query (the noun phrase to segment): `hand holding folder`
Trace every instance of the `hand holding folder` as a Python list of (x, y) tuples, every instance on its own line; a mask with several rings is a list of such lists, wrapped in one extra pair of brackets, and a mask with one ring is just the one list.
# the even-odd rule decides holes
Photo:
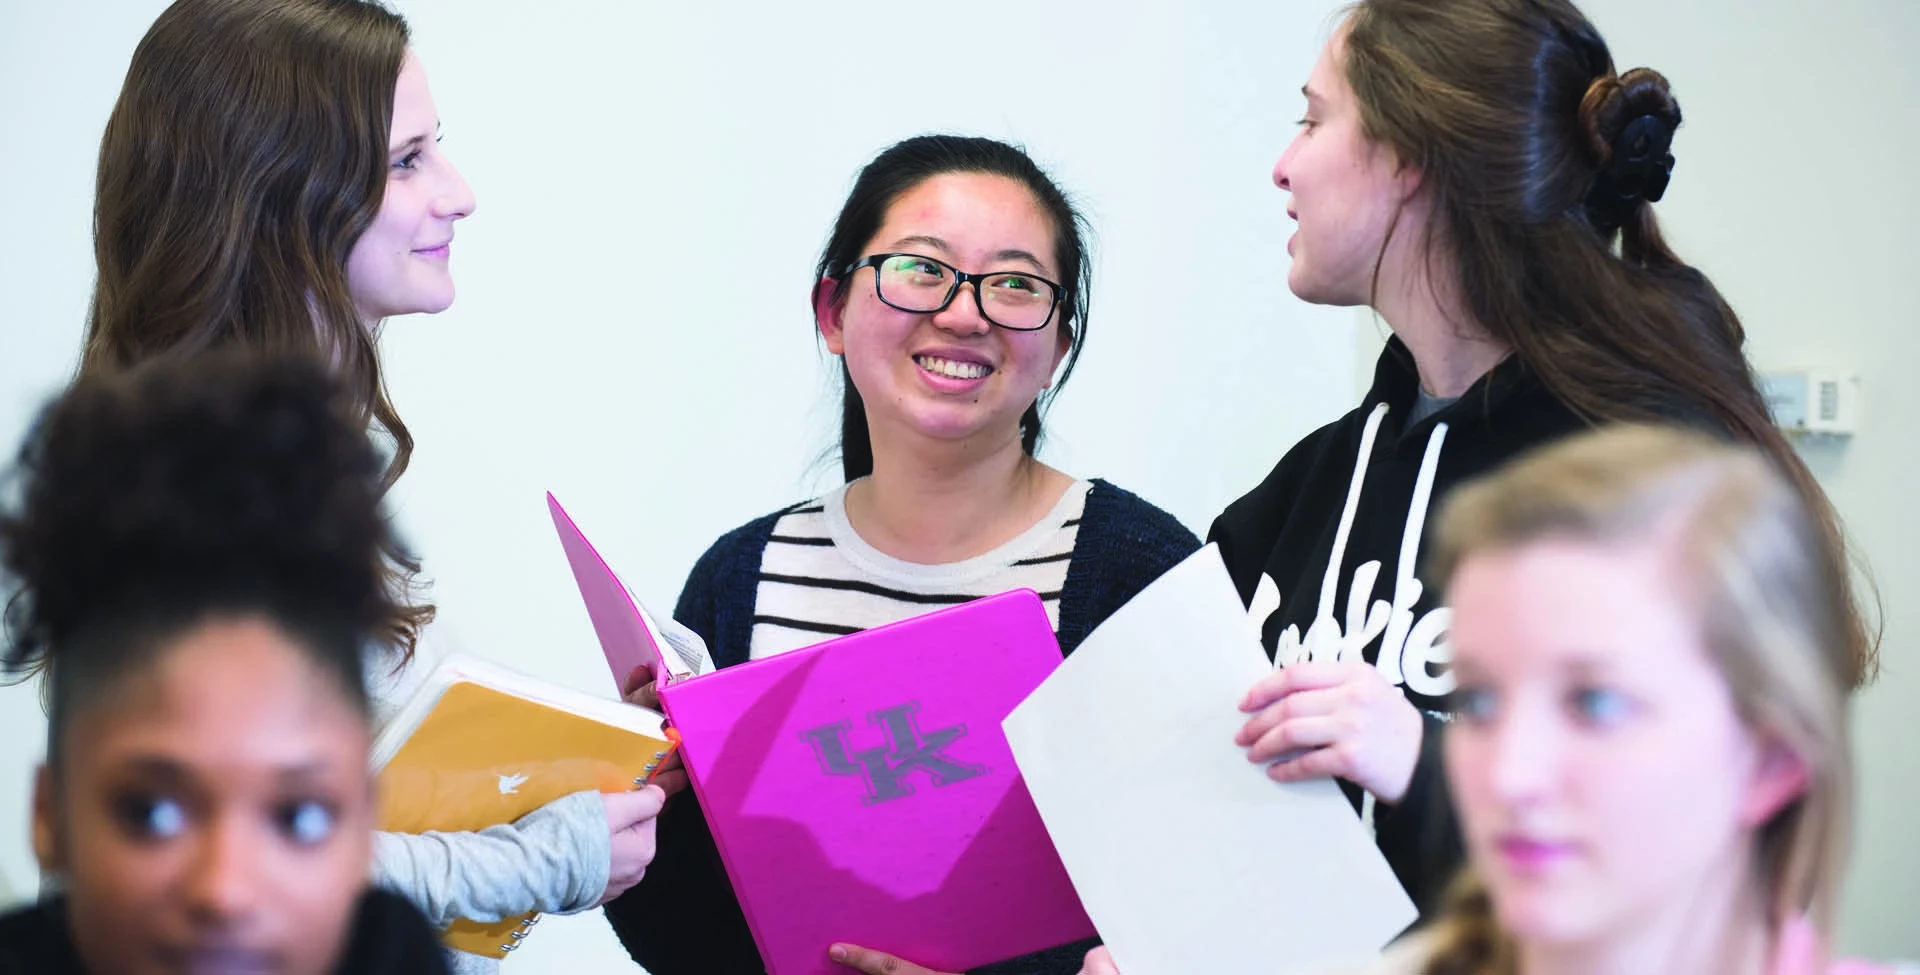
[[(657, 691), (657, 683), (649, 669), (642, 667), (634, 670), (623, 685), (624, 699), (627, 703), (656, 712), (661, 711), (662, 707)], [(689, 779), (678, 749), (665, 758), (649, 780), (649, 784), (659, 787), (668, 798), (684, 790), (689, 785)]]
[(952, 973), (936, 972), (887, 953), (852, 945), (836, 944), (829, 949), (829, 956), (835, 963), (852, 970), (872, 975), (956, 975)]

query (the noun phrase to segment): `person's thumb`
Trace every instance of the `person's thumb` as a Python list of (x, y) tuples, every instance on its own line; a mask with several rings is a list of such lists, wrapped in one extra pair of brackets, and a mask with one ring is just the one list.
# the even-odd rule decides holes
[(656, 786), (650, 785), (635, 791), (605, 794), (604, 799), (610, 830), (617, 832), (656, 817), (659, 813), (665, 800), (665, 793)]
[(1782, 926), (1776, 942), (1768, 975), (1817, 975), (1821, 967), (1822, 946), (1819, 933), (1805, 916), (1790, 917)]

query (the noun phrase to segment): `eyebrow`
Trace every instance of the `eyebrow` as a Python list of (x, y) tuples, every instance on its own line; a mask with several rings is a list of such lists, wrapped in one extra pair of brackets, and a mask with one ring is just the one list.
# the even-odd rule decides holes
[(1610, 654), (1599, 652), (1576, 650), (1560, 662), (1561, 668), (1582, 679), (1591, 679), (1613, 675), (1618, 669)]
[(1045, 264), (1037, 257), (1029, 252), (1018, 249), (1005, 249), (995, 253), (994, 261), (1025, 261), (1038, 270), (1047, 271)]
[(1482, 669), (1469, 661), (1456, 658), (1451, 666), (1451, 670), (1457, 681), (1464, 681), (1469, 678), (1478, 679), (1483, 679)]
[(896, 239), (892, 246), (897, 247), (915, 244), (925, 245), (944, 252), (951, 253), (952, 249), (942, 238), (926, 235), (912, 235)]
[(192, 778), (183, 764), (163, 756), (147, 754), (137, 754), (129, 758), (125, 764), (129, 771), (142, 777), (164, 780), (170, 782), (187, 780)]
[[(996, 263), (1010, 261), (1023, 261), (1030, 264), (1036, 269), (1042, 272), (1047, 272), (1047, 266), (1037, 257), (1030, 252), (1015, 247), (994, 252), (991, 259)], [(895, 240), (893, 246), (897, 247), (912, 244), (923, 244), (949, 254), (953, 252), (951, 247), (943, 239), (929, 235), (912, 235)]]
[[(190, 781), (196, 778), (187, 765), (165, 756), (152, 754), (136, 754), (126, 759), (125, 768), (134, 775), (165, 782), (169, 784)], [(322, 759), (312, 759), (274, 769), (274, 777), (281, 782), (301, 782), (325, 776), (331, 766)]]
[[(403, 150), (416, 148), (423, 144), (430, 136), (423, 134), (417, 134), (402, 142), (390, 147), (390, 154), (397, 153)], [(442, 128), (440, 121), (436, 121), (432, 135), (437, 138)]]
[(276, 779), (284, 784), (303, 784), (312, 780), (324, 779), (331, 770), (331, 766), (323, 760), (315, 759), (295, 765), (282, 767), (275, 771)]

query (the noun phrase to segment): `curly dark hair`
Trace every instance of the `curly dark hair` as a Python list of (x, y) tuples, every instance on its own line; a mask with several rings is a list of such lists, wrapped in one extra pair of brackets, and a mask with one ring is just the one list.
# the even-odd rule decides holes
[(162, 651), (172, 637), (212, 615), (257, 615), (277, 624), (362, 714), (368, 705), (362, 670), (363, 653), (395, 610), (381, 555), (394, 541), (380, 508), (382, 464), (351, 399), (321, 364), (305, 359), (263, 359), (239, 353), (215, 353), (183, 362), (158, 362), (128, 372), (83, 379), (46, 409), (21, 448), (0, 513), (0, 565), (14, 594), (4, 614), (8, 643), (0, 667), (15, 680), (46, 672), (50, 757), (56, 755), (62, 729), (77, 708)]

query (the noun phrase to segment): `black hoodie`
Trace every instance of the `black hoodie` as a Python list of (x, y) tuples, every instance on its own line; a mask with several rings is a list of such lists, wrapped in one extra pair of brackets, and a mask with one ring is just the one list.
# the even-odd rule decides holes
[[(1464, 859), (1439, 763), (1439, 734), (1452, 684), (1448, 636), (1450, 613), (1419, 573), (1428, 521), (1454, 486), (1497, 467), (1529, 449), (1582, 430), (1588, 425), (1554, 397), (1516, 356), (1510, 356), (1450, 405), (1408, 427), (1419, 387), (1411, 356), (1394, 338), (1379, 358), (1371, 388), (1361, 406), (1297, 443), (1258, 487), (1225, 509), (1209, 531), (1251, 613), (1264, 619), (1261, 638), (1280, 665), (1304, 659), (1362, 659), (1379, 667), (1424, 715), (1425, 729), (1418, 766), (1400, 804), (1376, 808), (1374, 822), (1379, 847), (1425, 918), (1439, 906), (1439, 896)], [(1358, 805), (1360, 790), (1342, 783)]]

